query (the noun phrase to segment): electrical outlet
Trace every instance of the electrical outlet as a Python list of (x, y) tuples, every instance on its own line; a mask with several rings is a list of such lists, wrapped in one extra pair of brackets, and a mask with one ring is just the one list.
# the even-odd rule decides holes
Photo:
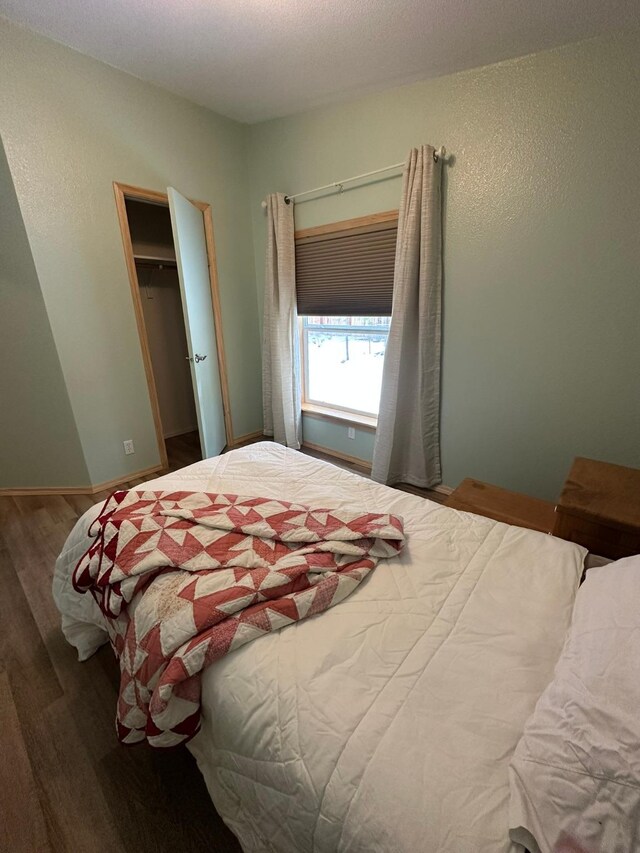
[(134, 443), (132, 439), (123, 441), (124, 451), (126, 455), (130, 455), (135, 453), (134, 447)]
[(355, 439), (355, 428), (351, 427), (349, 427), (347, 433), (348, 431), (348, 438), (351, 439)]

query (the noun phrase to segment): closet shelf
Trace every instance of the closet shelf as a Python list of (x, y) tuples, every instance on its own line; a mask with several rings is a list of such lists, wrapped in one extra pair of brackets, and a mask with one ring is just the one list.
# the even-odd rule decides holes
[(160, 264), (170, 266), (176, 266), (177, 264), (175, 256), (168, 256), (146, 255), (134, 253), (134, 259), (137, 263), (156, 264)]

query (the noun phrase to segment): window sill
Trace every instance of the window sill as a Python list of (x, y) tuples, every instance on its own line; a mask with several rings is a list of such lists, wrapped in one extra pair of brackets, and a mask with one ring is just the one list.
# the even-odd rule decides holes
[(354, 413), (329, 407), (308, 403), (303, 403), (301, 407), (303, 413), (319, 419), (327, 420), (340, 423), (345, 423), (357, 426), (366, 430), (375, 431), (377, 426), (377, 417)]

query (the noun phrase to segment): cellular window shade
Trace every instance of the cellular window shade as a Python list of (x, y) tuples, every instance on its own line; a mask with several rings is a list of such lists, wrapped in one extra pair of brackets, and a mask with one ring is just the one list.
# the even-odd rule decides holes
[(391, 314), (397, 230), (397, 220), (353, 229), (297, 239), (295, 252), (297, 307), (298, 315), (345, 316), (382, 316)]

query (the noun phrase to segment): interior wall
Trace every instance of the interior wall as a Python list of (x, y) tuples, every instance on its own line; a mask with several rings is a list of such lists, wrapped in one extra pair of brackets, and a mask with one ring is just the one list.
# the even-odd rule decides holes
[[(442, 447), (444, 483), (454, 486), (467, 475), (553, 500), (557, 496), (574, 456), (582, 455), (640, 467), (640, 237), (640, 155), (640, 36), (634, 32), (571, 46), (366, 97), (358, 100), (252, 126), (249, 162), (256, 272), (262, 304), (265, 219), (259, 202), (271, 191), (294, 193), (404, 160), (410, 147), (426, 143), (445, 145), (453, 157), (444, 171), (444, 314), (442, 392)], [(346, 187), (344, 192), (296, 203), (296, 227), (308, 227), (398, 207), (401, 180), (395, 176)], [(345, 440), (347, 428), (304, 419), (305, 436), (312, 430), (314, 443), (337, 447), (351, 447), (350, 455), (371, 458), (371, 438), (357, 429), (356, 441)]]
[(0, 139), (0, 350), (3, 356), (0, 377), (0, 488), (34, 488), (53, 483), (83, 486), (88, 480), (88, 473), (55, 345), (12, 180)]
[(188, 352), (177, 270), (173, 268), (164, 267), (163, 269), (138, 266), (138, 275), (143, 313), (153, 368), (163, 430), (165, 438), (197, 430), (198, 426), (188, 356)]
[[(160, 463), (111, 184), (114, 180), (163, 192), (171, 184), (187, 196), (212, 204), (233, 424), (236, 437), (261, 428), (260, 355), (246, 170), (246, 127), (65, 47), (0, 19), (0, 129), (77, 428), (92, 483), (101, 483)], [(53, 456), (61, 450), (58, 438), (48, 433), (43, 436), (43, 454)], [(125, 457), (122, 441), (133, 438), (137, 453)], [(69, 476), (54, 485), (70, 485)]]

